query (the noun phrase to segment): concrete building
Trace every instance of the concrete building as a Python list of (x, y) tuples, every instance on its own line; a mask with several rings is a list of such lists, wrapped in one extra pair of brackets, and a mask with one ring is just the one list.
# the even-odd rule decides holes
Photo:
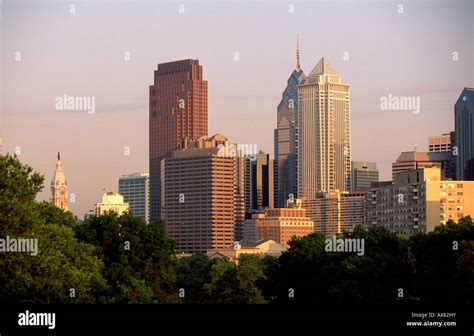
[(457, 151), (456, 172), (456, 179), (474, 181), (474, 88), (467, 88), (466, 86), (455, 104), (455, 127)]
[(129, 204), (130, 215), (142, 218), (148, 225), (150, 221), (149, 214), (149, 174), (137, 172), (129, 175), (124, 175), (119, 179), (118, 186), (119, 194), (123, 195), (125, 202)]
[(366, 190), (370, 188), (371, 184), (379, 181), (379, 172), (376, 163), (372, 162), (352, 161), (351, 164), (351, 191), (362, 190)]
[(221, 249), (214, 249), (207, 252), (208, 258), (213, 259), (220, 258), (225, 260), (235, 262), (238, 266), (239, 257), (244, 254), (254, 254), (258, 255), (262, 257), (268, 256), (279, 257), (283, 252), (287, 250), (286, 247), (270, 239), (263, 240), (251, 241), (244, 240), (237, 242), (232, 246), (227, 248)]
[(129, 204), (124, 202), (124, 197), (118, 193), (112, 192), (108, 192), (102, 195), (102, 199), (100, 203), (96, 203), (92, 212), (96, 215), (101, 215), (107, 212), (111, 211), (116, 212), (119, 216), (124, 213), (129, 211)]
[(315, 231), (320, 232), (327, 236), (332, 236), (347, 231), (352, 231), (356, 225), (365, 225), (367, 220), (367, 204), (365, 191), (352, 193), (335, 191), (321, 192), (311, 199), (305, 198), (302, 199), (302, 206), (306, 209), (307, 215), (314, 221)]
[(297, 159), (298, 177), (298, 198), (315, 198), (318, 192), (335, 190), (344, 191), (349, 191), (351, 186), (350, 180), (351, 160), (350, 113), (350, 105), (349, 84), (343, 84), (340, 76), (323, 57), (298, 87), (298, 155)]
[(149, 87), (149, 153), (150, 175), (150, 222), (154, 222), (160, 217), (161, 197), (160, 161), (172, 151), (178, 149), (183, 139), (194, 140), (202, 136), (207, 136), (208, 128), (208, 83), (203, 78), (203, 70), (198, 60), (189, 59), (159, 64), (154, 74), (154, 84)]
[(450, 152), (420, 152), (415, 149), (412, 151), (402, 152), (395, 162), (392, 165), (392, 179), (394, 179), (396, 174), (402, 172), (410, 171), (418, 168), (433, 167), (435, 166), (441, 168), (442, 179), (446, 180), (451, 179), (455, 180), (455, 165), (452, 153)]
[(453, 145), (454, 147), (455, 141), (455, 131), (436, 136), (429, 136), (428, 139), (429, 152), (451, 152)]
[(261, 213), (253, 214), (251, 219), (245, 220), (244, 227), (244, 236), (246, 240), (252, 240), (269, 239), (288, 247), (288, 243), (293, 236), (300, 237), (307, 235), (314, 232), (314, 224), (312, 220), (306, 216), (306, 211), (301, 206), (301, 200), (297, 199), (293, 203), (289, 203), (287, 208), (278, 208), (268, 209)]
[(430, 232), (437, 226), (445, 223), (451, 219), (456, 222), (461, 218), (468, 215), (474, 216), (474, 181), (445, 181), (441, 179), (441, 171), (439, 167), (421, 168), (396, 174), (395, 179), (392, 184), (370, 189), (368, 196), (368, 226), (382, 226), (393, 232), (404, 234), (413, 234)]
[(68, 210), (69, 199), (68, 192), (68, 185), (64, 173), (62, 165), (60, 158), (60, 154), (58, 151), (57, 161), (54, 174), (53, 180), (51, 181), (50, 194), (50, 203), (64, 210)]
[(282, 98), (277, 108), (277, 127), (274, 131), (275, 166), (274, 171), (275, 184), (274, 189), (275, 194), (274, 198), (276, 207), (284, 207), (290, 194), (296, 197), (297, 193), (297, 122), (298, 100), (298, 94), (297, 87), (305, 76), (300, 66), (299, 53), (299, 39), (298, 37), (296, 52), (296, 64), (294, 69), (287, 81), (287, 85), (282, 94)]
[(194, 141), (184, 141), (183, 148), (173, 152), (161, 162), (162, 192), (161, 216), (165, 221), (169, 236), (177, 242), (177, 250), (183, 252), (205, 252), (212, 249), (220, 249), (227, 248), (233, 244), (241, 233), (244, 217), (244, 185), (242, 180), (243, 172), (242, 162), (236, 154), (232, 145), (225, 136), (218, 134), (210, 138), (202, 137)]

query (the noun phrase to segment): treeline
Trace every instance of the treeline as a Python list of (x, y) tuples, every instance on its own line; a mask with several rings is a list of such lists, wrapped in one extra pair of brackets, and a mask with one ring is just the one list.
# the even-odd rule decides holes
[(348, 239), (364, 239), (364, 254), (325, 251), (325, 236), (316, 233), (290, 241), (290, 249), (278, 258), (241, 255), (238, 267), (233, 263), (220, 259), (209, 259), (203, 253), (180, 259), (175, 258), (175, 242), (168, 238), (163, 223), (147, 225), (140, 219), (128, 215), (118, 216), (112, 213), (89, 217), (79, 226), (75, 216), (45, 202), (36, 202), (35, 197), (42, 188), (44, 178), (12, 156), (0, 156), (0, 237), (37, 238), (39, 243), (38, 254), (0, 252), (0, 303), (242, 303), (281, 303), (344, 304), (387, 303), (398, 304), (408, 302), (433, 303), (474, 303), (474, 226), (470, 217), (438, 227), (432, 233), (416, 235), (408, 238), (391, 233), (382, 228), (366, 230), (360, 226), (341, 237)]

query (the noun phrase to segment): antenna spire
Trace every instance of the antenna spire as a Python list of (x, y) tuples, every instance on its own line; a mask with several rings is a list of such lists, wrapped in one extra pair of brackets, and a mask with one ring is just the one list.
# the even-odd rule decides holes
[(299, 72), (301, 71), (300, 62), (300, 56), (299, 39), (299, 34), (297, 34), (297, 38), (296, 55), (296, 65), (295, 69), (298, 73)]
[(59, 151), (57, 156), (58, 160), (59, 162), (60, 160), (60, 153)]

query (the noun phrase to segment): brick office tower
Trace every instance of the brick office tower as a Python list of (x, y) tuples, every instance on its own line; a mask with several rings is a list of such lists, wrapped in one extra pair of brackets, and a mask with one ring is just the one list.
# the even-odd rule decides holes
[(208, 104), (207, 81), (203, 80), (203, 70), (198, 60), (189, 59), (159, 64), (154, 73), (154, 84), (149, 87), (149, 154), (150, 176), (150, 222), (154, 222), (160, 218), (161, 210), (161, 185), (160, 168), (162, 159), (178, 148), (183, 139), (194, 140), (202, 136), (207, 136), (208, 128)]

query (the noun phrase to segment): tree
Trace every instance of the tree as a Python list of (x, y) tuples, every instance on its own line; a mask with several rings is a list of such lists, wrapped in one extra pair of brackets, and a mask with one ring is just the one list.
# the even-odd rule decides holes
[(204, 284), (211, 282), (211, 276), (210, 274), (213, 263), (204, 253), (197, 253), (189, 257), (181, 258), (178, 263), (176, 288), (185, 290), (184, 302), (193, 304), (208, 303), (213, 302), (210, 301), (204, 288)]
[(71, 227), (74, 216), (49, 204), (35, 202), (36, 195), (42, 188), (43, 176), (33, 171), (31, 167), (22, 164), (17, 158), (8, 156), (0, 156), (0, 231), (0, 238), (5, 239), (9, 237), (15, 239), (37, 239), (38, 245), (37, 254), (27, 253), (2, 252), (0, 260), (0, 302), (7, 303), (90, 303), (95, 302), (95, 297), (98, 292), (102, 291), (105, 285), (105, 281), (101, 274), (103, 263), (94, 255), (94, 246), (78, 242)]
[(96, 246), (98, 255), (104, 262), (105, 266), (103, 275), (110, 286), (100, 301), (111, 303), (159, 303), (178, 302), (174, 286), (177, 262), (175, 255), (175, 242), (168, 237), (164, 225), (160, 222), (148, 225), (140, 218), (126, 214), (119, 216), (113, 211), (100, 216), (89, 216), (82, 225), (77, 226), (76, 235), (79, 240)]

